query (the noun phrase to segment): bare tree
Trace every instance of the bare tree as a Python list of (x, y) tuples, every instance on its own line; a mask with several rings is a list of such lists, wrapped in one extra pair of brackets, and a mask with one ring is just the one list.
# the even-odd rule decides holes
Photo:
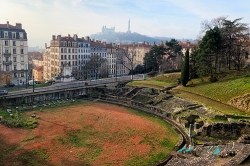
[(129, 70), (129, 72), (132, 76), (132, 81), (133, 79), (133, 73), (135, 66), (136, 47), (137, 46), (133, 45), (130, 47), (126, 46), (125, 48), (124, 46), (122, 50), (121, 48), (116, 51), (117, 57), (117, 62), (118, 64), (122, 64), (123, 66)]
[(99, 72), (103, 64), (104, 65), (105, 65), (106, 59), (103, 58), (99, 55), (92, 55), (89, 60), (84, 66), (82, 69), (86, 79), (90, 77), (92, 77), (99, 78), (100, 76), (100, 72)]
[(11, 71), (4, 71), (0, 70), (0, 84), (4, 85), (2, 84), (7, 84), (7, 85), (11, 83), (12, 79), (13, 72)]

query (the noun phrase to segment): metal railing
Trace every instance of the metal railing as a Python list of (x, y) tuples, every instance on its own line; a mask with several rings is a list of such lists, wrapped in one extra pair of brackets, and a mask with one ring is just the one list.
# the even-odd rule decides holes
[[(94, 80), (84, 81), (76, 81), (66, 82), (56, 83), (50, 86), (44, 87), (35, 88), (35, 93), (41, 92), (60, 91), (60, 90), (75, 89), (85, 87), (90, 87), (112, 83), (118, 82), (129, 81), (132, 79), (132, 76), (130, 75), (128, 76), (127, 76), (108, 78)], [(33, 92), (32, 88), (27, 90), (23, 90), (11, 92), (9, 92), (8, 96), (25, 95), (32, 94)], [(141, 80), (145, 78), (145, 75), (143, 74), (139, 74), (133, 76), (133, 80)]]

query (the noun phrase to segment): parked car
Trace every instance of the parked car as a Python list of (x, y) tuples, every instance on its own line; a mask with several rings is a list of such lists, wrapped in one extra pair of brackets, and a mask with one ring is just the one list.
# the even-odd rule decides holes
[(14, 87), (16, 85), (12, 83), (9, 84), (5, 84), (5, 87)]
[(0, 90), (0, 96), (5, 95), (9, 94), (8, 93), (8, 91), (6, 90)]

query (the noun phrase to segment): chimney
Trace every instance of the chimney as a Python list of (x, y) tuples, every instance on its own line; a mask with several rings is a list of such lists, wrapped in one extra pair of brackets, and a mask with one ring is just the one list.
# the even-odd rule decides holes
[(155, 46), (155, 41), (153, 43)]
[(88, 42), (89, 40), (90, 42), (89, 36), (86, 37)]
[(47, 47), (47, 43), (45, 43), (45, 50)]
[(147, 40), (146, 45), (149, 45), (148, 41)]
[(61, 39), (61, 35), (58, 35), (57, 38), (59, 41)]
[(7, 28), (9, 28), (9, 21), (7, 21)]
[(82, 38), (84, 40), (85, 40), (83, 36)]
[(20, 23), (16, 23), (16, 28), (18, 29), (22, 29), (22, 24)]
[(70, 37), (70, 34), (68, 34), (68, 37)]
[(52, 40), (55, 40), (56, 36), (54, 35), (52, 35)]
[(73, 36), (74, 40), (77, 40), (78, 37), (77, 34), (74, 34)]

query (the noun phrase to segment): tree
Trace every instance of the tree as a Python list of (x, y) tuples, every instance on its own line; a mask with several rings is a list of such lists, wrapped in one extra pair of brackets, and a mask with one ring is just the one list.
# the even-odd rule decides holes
[(165, 43), (167, 47), (166, 49), (166, 53), (167, 55), (165, 59), (164, 58), (165, 67), (163, 68), (168, 69), (180, 69), (181, 67), (182, 61), (183, 63), (183, 58), (182, 47), (176, 39), (172, 39), (168, 42), (167, 40), (166, 43)]
[(181, 72), (181, 82), (183, 86), (186, 86), (187, 82), (188, 84), (189, 78), (189, 49), (188, 49), (185, 54), (184, 62)]
[(0, 69), (0, 84), (4, 84), (9, 85), (11, 83), (12, 79), (13, 72), (11, 71), (1, 71)]
[(134, 71), (135, 65), (135, 59), (134, 59), (136, 55), (136, 47), (137, 46), (133, 45), (132, 46), (128, 48), (128, 46), (126, 46), (126, 47), (122, 49), (123, 48), (118, 48), (116, 51), (116, 56), (117, 60), (116, 58), (117, 63), (116, 65), (122, 64), (120, 65), (124, 66), (128, 71), (129, 69), (129, 74), (132, 75), (132, 81), (133, 79), (133, 72), (131, 71)]
[(223, 25), (222, 32), (223, 37), (224, 41), (224, 46), (226, 54), (227, 59), (227, 63), (228, 69), (231, 69), (231, 65), (234, 64), (236, 69), (240, 70), (242, 62), (245, 53), (244, 51), (247, 46), (248, 46), (247, 42), (249, 39), (249, 28), (246, 23), (244, 23), (238, 22), (242, 20), (242, 18), (239, 18), (232, 21), (228, 20), (225, 20)]
[(100, 70), (102, 66), (106, 62), (106, 59), (103, 58), (99, 55), (92, 55), (88, 61), (87, 62), (82, 69), (86, 79), (88, 78), (92, 78), (94, 77), (96, 79), (100, 77)]
[(199, 67), (200, 69), (198, 70), (202, 70), (204, 71), (200, 71), (201, 75), (216, 72), (219, 67), (218, 68), (218, 63), (220, 55), (219, 52), (220, 52), (222, 40), (221, 33), (220, 29), (217, 26), (212, 29), (207, 30), (205, 35), (199, 45)]
[(155, 45), (150, 49), (150, 51), (149, 52), (145, 54), (144, 60), (144, 64), (146, 72), (153, 71), (158, 71), (162, 65), (163, 63), (163, 58), (165, 54), (166, 50), (166, 48), (162, 45), (159, 46)]
[(197, 78), (198, 76), (198, 67), (199, 69), (198, 64), (199, 49), (198, 47), (194, 47), (193, 49), (192, 47), (192, 51), (190, 55), (190, 73), (189, 71), (190, 75), (190, 78)]

